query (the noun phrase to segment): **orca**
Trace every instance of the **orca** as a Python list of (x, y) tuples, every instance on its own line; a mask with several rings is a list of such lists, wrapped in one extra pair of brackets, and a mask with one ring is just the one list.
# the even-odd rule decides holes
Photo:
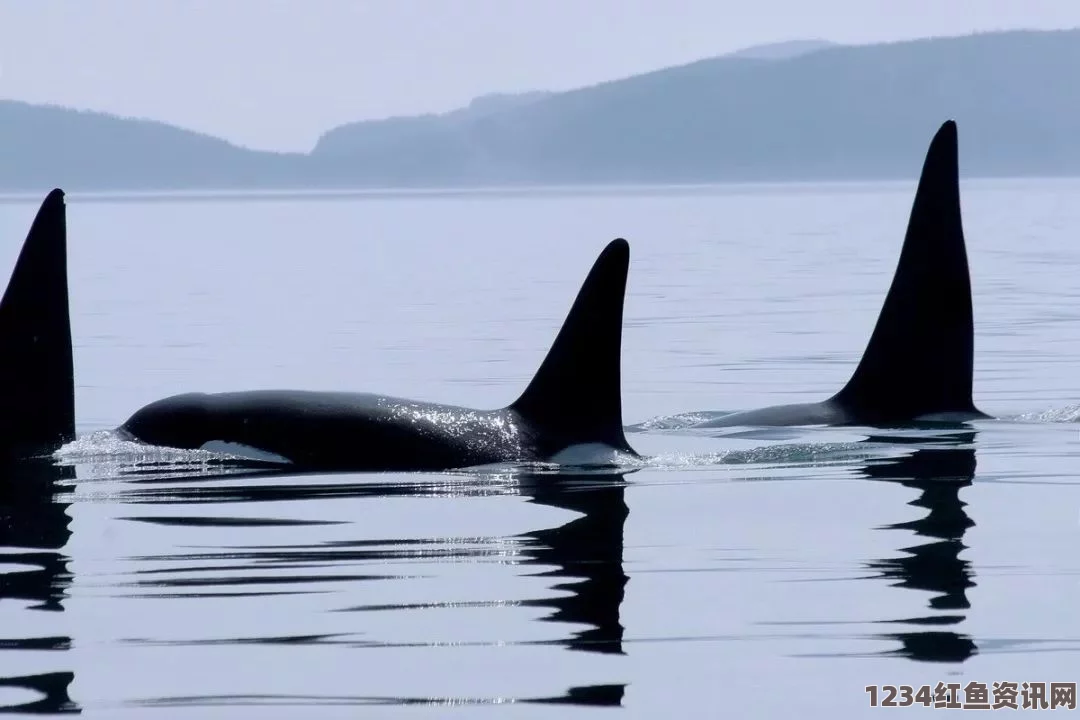
[(116, 432), (122, 439), (159, 447), (226, 451), (255, 460), (284, 463), (300, 471), (435, 471), (501, 463), (550, 462), (561, 464), (619, 464), (619, 456), (638, 457), (625, 438), (621, 402), (621, 344), (624, 300), (629, 263), (629, 244), (621, 237), (608, 244), (593, 265), (545, 359), (523, 393), (511, 405), (495, 410), (482, 410), (365, 393), (270, 390), (182, 394), (155, 401), (136, 411)]
[(961, 423), (990, 417), (975, 407), (972, 398), (973, 368), (973, 316), (970, 279), (962, 224), (959, 184), (957, 126), (951, 119), (938, 129), (926, 154), (895, 275), (865, 352), (849, 381), (839, 392), (822, 402), (776, 406), (731, 413), (694, 413), (707, 418), (691, 424), (693, 428), (744, 426), (771, 427), (805, 425), (890, 427), (928, 423)]
[(66, 443), (75, 439), (74, 374), (67, 273), (66, 205), (64, 192), (58, 188), (48, 193), (41, 205), (25, 239), (0, 304), (0, 376), (6, 380), (0, 416), (0, 462), (13, 462), (50, 455)]

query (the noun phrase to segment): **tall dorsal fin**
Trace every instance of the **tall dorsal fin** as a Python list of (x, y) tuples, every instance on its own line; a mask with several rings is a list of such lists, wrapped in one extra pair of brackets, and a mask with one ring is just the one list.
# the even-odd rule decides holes
[(29, 231), (0, 304), (0, 453), (7, 458), (52, 452), (74, 438), (74, 379), (67, 276), (66, 229), (66, 210), (63, 191), (55, 188), (44, 200)]
[(875, 328), (860, 363), (846, 386), (831, 399), (869, 422), (898, 422), (933, 413), (976, 412), (972, 400), (973, 352), (973, 318), (970, 280), (962, 225), (958, 171), (957, 129), (953, 120), (944, 123), (931, 142), (922, 169), (898, 266)]
[(624, 300), (629, 263), (629, 244), (622, 238), (610, 242), (598, 257), (584, 282), (566, 319), (546, 357), (525, 391), (510, 407), (530, 422), (543, 428), (545, 435), (562, 446), (589, 443), (604, 443), (623, 450), (630, 450), (623, 431), (621, 397), (621, 346)]

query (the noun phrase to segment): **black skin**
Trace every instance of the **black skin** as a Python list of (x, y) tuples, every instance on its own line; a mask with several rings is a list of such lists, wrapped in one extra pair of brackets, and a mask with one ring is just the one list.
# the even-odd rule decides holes
[(990, 417), (975, 407), (972, 398), (974, 332), (971, 289), (962, 223), (959, 187), (957, 132), (955, 122), (949, 121), (943, 124), (931, 142), (925, 159), (897, 269), (874, 330), (861, 361), (847, 385), (832, 397), (817, 403), (775, 406), (735, 413), (725, 412), (693, 413), (709, 416), (691, 427), (830, 425), (842, 426), (893, 427), (934, 422), (949, 424)]
[(357, 471), (429, 471), (498, 463), (546, 461), (570, 446), (595, 443), (633, 456), (622, 426), (620, 375), (622, 314), (630, 251), (625, 239), (611, 241), (595, 262), (545, 360), (522, 395), (506, 408), (484, 410), (440, 405), (373, 394), (276, 390), (180, 395), (156, 401), (135, 412), (118, 430), (123, 437), (152, 445), (196, 450), (215, 442), (239, 444), (284, 458), (299, 468)]
[(66, 262), (67, 252), (66, 209), (63, 190), (55, 189), (44, 199), (26, 237), (0, 304), (0, 377), (7, 381), (0, 400), (0, 462), (50, 455), (75, 437), (74, 377)]
[[(544, 429), (531, 424), (514, 409), (479, 410), (359, 393), (316, 392), (274, 390), (213, 394), (185, 394), (159, 400), (137, 411), (120, 429), (120, 436), (150, 444), (194, 450), (213, 440), (242, 444), (284, 457), (297, 466), (313, 469), (338, 470), (362, 469), (374, 471), (428, 471), (500, 463), (543, 461), (574, 443), (572, 438), (560, 436), (558, 428)], [(631, 455), (635, 453), (625, 441), (615, 448)]]

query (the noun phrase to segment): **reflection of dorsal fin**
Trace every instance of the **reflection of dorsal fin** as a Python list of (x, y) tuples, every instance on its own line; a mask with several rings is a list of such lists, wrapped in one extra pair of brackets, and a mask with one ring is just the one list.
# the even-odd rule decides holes
[(926, 414), (952, 412), (975, 412), (972, 400), (973, 352), (973, 324), (970, 280), (962, 226), (958, 174), (957, 130), (954, 121), (946, 121), (938, 131), (929, 147), (911, 212), (906, 236), (895, 275), (867, 348), (852, 378), (831, 400), (857, 414), (862, 422), (885, 422), (909, 420)]
[(0, 380), (4, 384), (0, 402), (0, 453), (8, 457), (29, 454), (50, 453), (74, 438), (74, 378), (68, 296), (66, 250), (66, 211), (63, 191), (56, 189), (49, 193), (39, 209), (19, 256), (0, 305)]
[(531, 423), (542, 428), (544, 436), (563, 446), (588, 443), (603, 443), (621, 449), (628, 449), (623, 430), (621, 400), (621, 344), (624, 300), (629, 263), (629, 245), (625, 239), (617, 239), (608, 244), (595, 262), (545, 359), (525, 391), (510, 407)]

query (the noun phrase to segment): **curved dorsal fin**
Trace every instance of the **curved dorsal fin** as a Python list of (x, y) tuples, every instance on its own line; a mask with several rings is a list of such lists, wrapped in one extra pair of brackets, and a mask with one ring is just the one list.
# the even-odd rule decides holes
[(563, 325), (542, 364), (521, 396), (509, 407), (564, 445), (602, 443), (621, 449), (629, 449), (624, 435), (621, 402), (621, 346), (624, 299), (629, 263), (629, 244), (620, 238), (610, 242), (598, 257), (583, 284)]
[(958, 172), (957, 128), (952, 120), (945, 122), (934, 137), (926, 155), (897, 269), (872, 335), (860, 363), (846, 386), (831, 399), (870, 422), (901, 421), (932, 413), (975, 411), (972, 401), (973, 349), (973, 318), (970, 280), (962, 225)]
[(69, 310), (66, 253), (66, 210), (63, 191), (54, 188), (44, 200), (29, 231), (0, 304), (0, 380), (3, 390), (0, 400), (0, 454), (9, 457), (51, 453), (74, 438), (74, 378)]

